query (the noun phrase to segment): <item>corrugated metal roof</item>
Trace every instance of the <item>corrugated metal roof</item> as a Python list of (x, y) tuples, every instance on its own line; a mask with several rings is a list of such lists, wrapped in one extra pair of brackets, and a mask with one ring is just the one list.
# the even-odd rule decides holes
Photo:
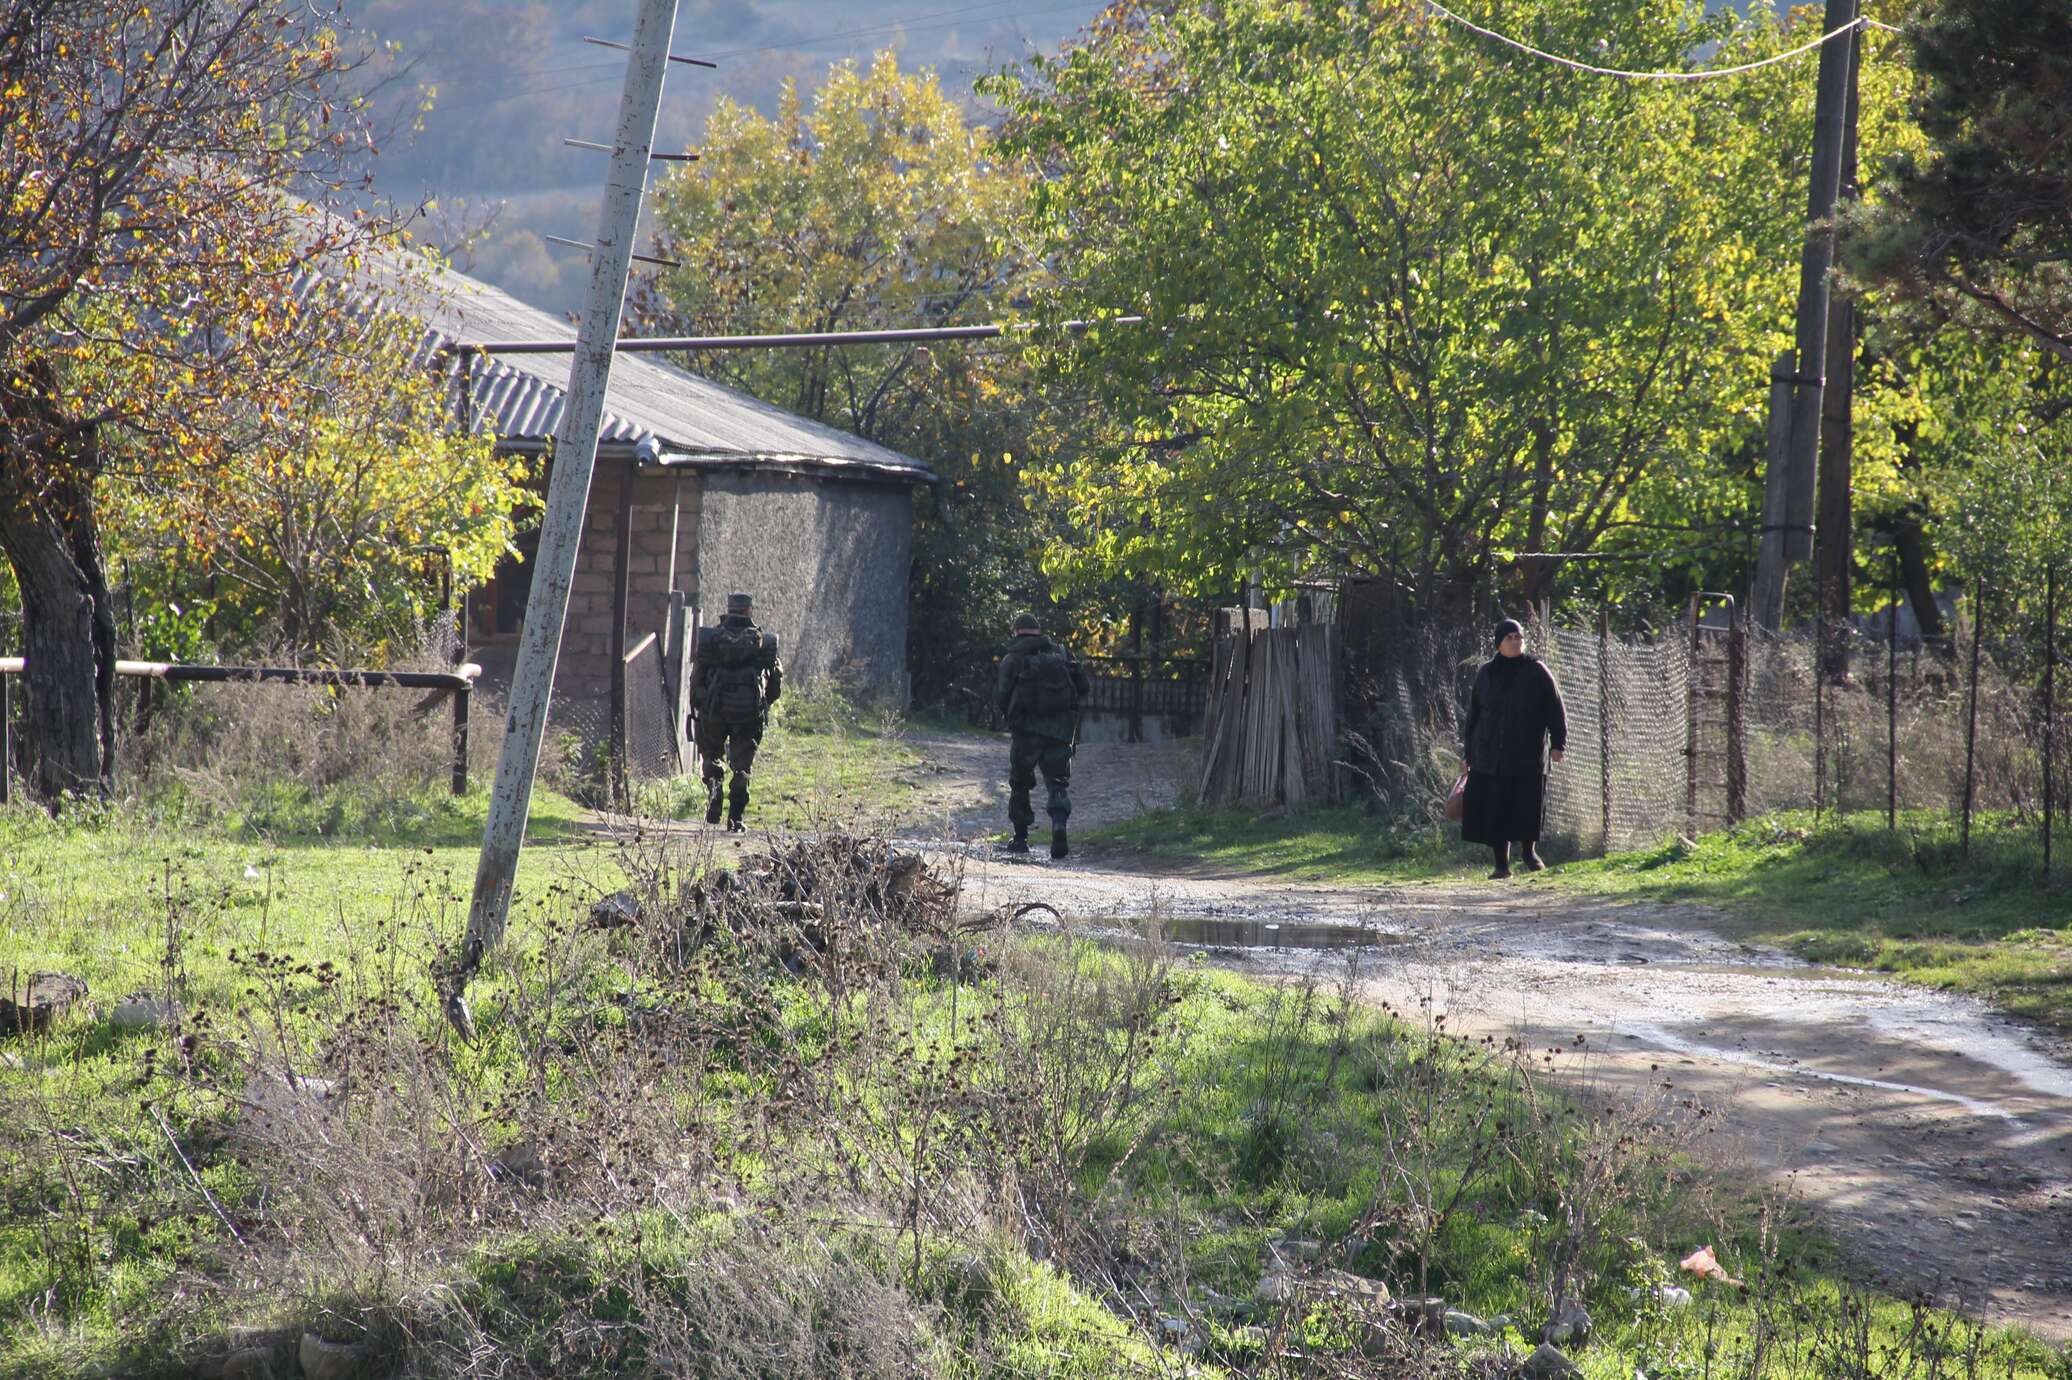
[[(599, 445), (634, 447), (652, 439), (664, 464), (756, 465), (766, 463), (900, 482), (932, 482), (928, 465), (898, 452), (791, 413), (647, 355), (620, 353), (614, 359)], [(575, 329), (556, 316), (529, 306), (494, 286), (452, 270), (394, 272), (384, 263), (368, 264), (383, 305), (424, 323), (426, 331), (417, 356), (430, 366), (445, 345), (464, 342), (575, 339)], [(553, 435), (563, 418), (571, 355), (472, 356), (467, 365), (475, 422), (508, 443), (542, 443)], [(458, 375), (459, 359), (449, 356), (447, 367)]]

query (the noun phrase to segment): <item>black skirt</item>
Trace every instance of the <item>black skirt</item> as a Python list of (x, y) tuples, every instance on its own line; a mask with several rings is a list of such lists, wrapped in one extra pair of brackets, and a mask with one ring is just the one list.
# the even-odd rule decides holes
[(1511, 776), (1471, 771), (1465, 788), (1461, 828), (1463, 841), (1493, 846), (1512, 842), (1537, 840), (1541, 836), (1546, 776)]

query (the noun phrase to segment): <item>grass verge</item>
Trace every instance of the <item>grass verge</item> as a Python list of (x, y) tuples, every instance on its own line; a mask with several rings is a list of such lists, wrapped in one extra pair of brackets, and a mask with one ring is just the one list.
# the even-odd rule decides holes
[(2001, 814), (1975, 818), (1968, 862), (1957, 824), (1941, 812), (1908, 812), (1888, 832), (1882, 811), (1816, 819), (1807, 811), (1765, 816), (1700, 838), (1572, 864), (1547, 875), (1549, 884), (1593, 894), (1722, 906), (1742, 921), (1747, 938), (1780, 945), (1811, 961), (1874, 969), (1924, 984), (1984, 996), (2007, 1010), (2062, 1031), (2072, 1030), (2072, 874), (2044, 885), (2034, 824)]
[[(935, 785), (943, 770), (927, 759), (908, 737), (917, 728), (934, 734), (979, 733), (966, 727), (862, 711), (834, 690), (811, 687), (786, 694), (774, 707), (756, 759), (749, 818), (752, 827), (791, 830), (841, 828), (877, 832), (906, 832), (946, 812), (948, 805)], [(702, 782), (692, 775), (639, 785), (634, 803), (641, 814), (680, 821), (702, 819), (707, 805)]]
[[(906, 864), (838, 839), (785, 845), (768, 895), (653, 841), (546, 857), (475, 992), (477, 1041), (456, 1043), (431, 989), (457, 920), (438, 848), (309, 848), (310, 860), (259, 866), (246, 839), (189, 838), (189, 858), (114, 822), (24, 830), (0, 966), (25, 969), (55, 954), (106, 995), (148, 972), (171, 1017), (131, 1024), (104, 1002), (80, 1007), (0, 1060), (0, 1372), (27, 1375), (179, 1375), (288, 1364), (303, 1347), (348, 1347), (365, 1374), (596, 1377), (636, 1374), (924, 1376), (1468, 1376), (1512, 1371), (1558, 1299), (1586, 1306), (1592, 1339), (1568, 1346), (1587, 1376), (2063, 1375), (2048, 1348), (1850, 1284), (1787, 1205), (1710, 1176), (1709, 1112), (1689, 1102), (1596, 1107), (1562, 1097), (1549, 1075), (1587, 1076), (1590, 1054), (1468, 1043), (1352, 1001), (1353, 982), (1266, 987), (1148, 946), (1107, 949), (1055, 939), (955, 931)], [(1674, 1261), (1701, 1244), (1749, 1283), (1679, 1286)], [(631, 878), (638, 914), (591, 911), (608, 878)], [(1455, 1308), (1453, 1331), (1383, 1300), (1389, 1292)]]

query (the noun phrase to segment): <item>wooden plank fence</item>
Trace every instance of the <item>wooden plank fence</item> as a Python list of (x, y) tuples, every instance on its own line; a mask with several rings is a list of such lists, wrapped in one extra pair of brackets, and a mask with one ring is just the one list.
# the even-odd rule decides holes
[(1217, 613), (1199, 797), (1204, 803), (1296, 806), (1338, 799), (1343, 775), (1336, 768), (1340, 710), (1341, 636), (1336, 625), (1306, 621), (1272, 628), (1265, 610), (1223, 609)]

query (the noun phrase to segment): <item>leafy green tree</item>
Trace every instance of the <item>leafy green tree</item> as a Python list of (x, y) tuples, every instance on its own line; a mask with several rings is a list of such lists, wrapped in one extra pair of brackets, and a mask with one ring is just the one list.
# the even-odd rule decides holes
[(420, 630), (432, 616), (440, 579), (450, 573), (455, 592), (486, 580), (512, 541), (515, 522), (537, 505), (524, 460), (495, 455), (492, 437), (454, 432), (449, 384), (413, 361), (420, 326), (406, 319), (375, 314), (341, 319), (332, 346), (310, 361), (291, 409), (275, 417), (237, 463), (201, 471), (145, 471), (110, 495), (114, 545), (125, 554), (143, 557), (157, 605), (178, 602), (191, 612), (204, 612), (227, 643), (376, 656)]
[(1844, 251), (1852, 268), (1897, 296), (1923, 306), (1934, 320), (2015, 334), (2063, 360), (2072, 360), (2072, 152), (2063, 134), (2072, 126), (2072, 0), (1946, 0), (1920, 9), (1906, 28), (1919, 83), (1913, 112), (1929, 146), (1893, 157), (1881, 176), (1883, 200), (1850, 223)]
[[(1055, 268), (1040, 304), (1057, 315), (1145, 314), (1148, 328), (1112, 327), (1046, 351), (1047, 378), (1100, 397), (1098, 443), (1051, 459), (1035, 481), (1086, 539), (1051, 550), (1052, 569), (1072, 580), (1120, 569), (1201, 590), (1233, 587), (1249, 569), (1283, 582), (1311, 564), (1381, 575), (1460, 610), (1499, 585), (1512, 552), (1592, 550), (1629, 522), (1695, 517), (1706, 500), (1683, 486), (1759, 426), (1767, 361), (1788, 322), (1798, 215), (1811, 100), (1786, 63), (1733, 81), (1682, 84), (1614, 81), (1564, 70), (1461, 33), (1409, 0), (1306, 6), (1240, 0), (1214, 9), (1132, 14), (1100, 26), (1087, 44), (991, 86), (1012, 113), (1007, 147), (1043, 165), (1029, 252)], [(1781, 46), (1775, 25), (1722, 12), (1694, 24), (1684, 4), (1538, 0), (1505, 8), (1506, 26), (1543, 46), (1630, 68), (1680, 68), (1709, 40), (1718, 62), (1758, 57)], [(1527, 562), (1515, 591), (1532, 598), (1552, 592), (1555, 564)]]
[[(999, 155), (989, 130), (971, 122), (930, 73), (904, 73), (888, 51), (864, 70), (837, 63), (809, 102), (788, 85), (773, 118), (722, 99), (708, 123), (696, 163), (662, 183), (655, 196), (657, 254), (683, 263), (641, 284), (635, 298), (646, 329), (672, 333), (803, 332), (985, 323), (1003, 319), (1041, 278), (1035, 261), (1011, 250), (1031, 185), (1024, 167)], [(1045, 519), (1024, 504), (1018, 476), (1038, 404), (1014, 345), (952, 343), (702, 353), (683, 364), (776, 404), (933, 463), (941, 480), (922, 507), (915, 548), (911, 658), (918, 698), (940, 700), (974, 660), (1002, 640), (1013, 611), (1044, 591), (1036, 560)]]
[(262, 0), (0, 0), (0, 540), (22, 596), (31, 785), (44, 795), (105, 786), (115, 762), (114, 627), (98, 512), (104, 478), (118, 465), (199, 473), (226, 465), (294, 399), (298, 368), (322, 339), (294, 288), (298, 275), (378, 233), (370, 220), (316, 216), (284, 192), (339, 190), (369, 145), (351, 104), (331, 99), (348, 62), (336, 16), (321, 6), (284, 6)]

